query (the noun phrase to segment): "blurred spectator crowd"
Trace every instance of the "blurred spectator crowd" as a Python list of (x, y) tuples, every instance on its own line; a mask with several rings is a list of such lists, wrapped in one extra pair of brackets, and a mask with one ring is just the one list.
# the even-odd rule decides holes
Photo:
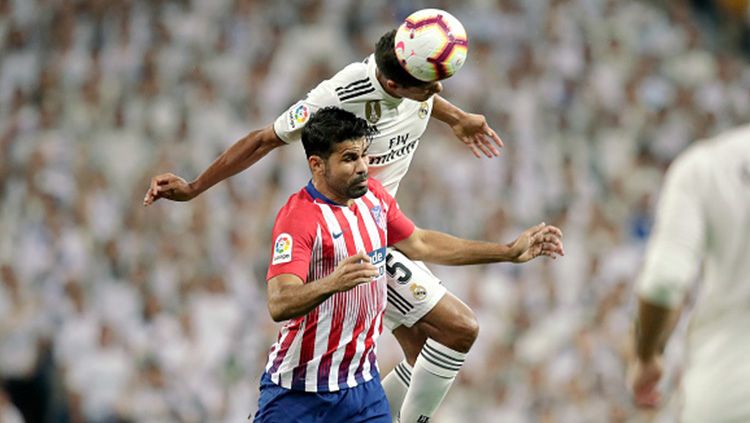
[[(140, 205), (151, 175), (168, 171), (192, 179), (237, 138), (268, 123), (322, 79), (369, 54), (377, 39), (412, 11), (427, 6), (447, 8), (465, 24), (470, 36), (469, 61), (455, 77), (445, 82), (444, 97), (468, 111), (484, 114), (506, 143), (501, 158), (476, 160), (442, 123), (433, 122), (397, 197), (403, 209), (420, 225), (468, 237), (508, 242), (524, 227), (544, 220), (564, 230), (567, 256), (525, 264), (433, 269), (450, 289), (477, 311), (481, 335), (436, 421), (529, 422), (674, 421), (672, 408), (659, 415), (637, 415), (630, 404), (624, 381), (632, 307), (631, 288), (640, 264), (662, 175), (671, 159), (691, 142), (746, 121), (750, 115), (750, 70), (739, 51), (685, 1), (666, 2), (666, 6), (623, 0), (473, 0), (464, 2), (207, 0), (0, 0), (0, 381), (0, 422), (243, 421), (256, 407), (258, 381), (276, 329), (266, 310), (264, 280), (270, 249), (270, 231), (277, 208), (309, 179), (301, 147), (280, 148), (248, 170), (185, 204), (159, 202), (147, 209)], [(384, 333), (380, 351), (381, 370), (388, 371), (402, 356), (391, 336)], [(677, 367), (670, 383), (680, 380)]]

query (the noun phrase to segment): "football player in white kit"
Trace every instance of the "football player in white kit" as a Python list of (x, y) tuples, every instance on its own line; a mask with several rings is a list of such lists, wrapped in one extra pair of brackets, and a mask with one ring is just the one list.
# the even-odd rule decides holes
[[(408, 168), (431, 116), (449, 125), (458, 139), (465, 143), (478, 158), (482, 153), (488, 157), (497, 156), (503, 144), (482, 115), (466, 113), (437, 95), (443, 89), (440, 82), (425, 83), (408, 74), (399, 64), (394, 51), (395, 29), (382, 36), (376, 47), (376, 52), (363, 61), (349, 65), (329, 79), (322, 82), (270, 124), (262, 129), (251, 132), (220, 155), (197, 179), (190, 183), (170, 173), (154, 177), (144, 200), (145, 206), (160, 198), (178, 201), (188, 201), (217, 183), (249, 167), (275, 148), (299, 141), (302, 129), (312, 113), (326, 106), (337, 106), (365, 119), (379, 131), (368, 149), (370, 175), (379, 180), (391, 195), (395, 196), (400, 182)], [(403, 349), (406, 357), (383, 381), (394, 416), (400, 416), (403, 422), (427, 422), (446, 394), (478, 334), (478, 323), (472, 310), (455, 296), (446, 292), (439, 279), (422, 264), (412, 261), (396, 250), (390, 250), (387, 258), (388, 284), (388, 306), (386, 312), (386, 326), (396, 337)]]
[(660, 397), (656, 387), (662, 375), (661, 353), (684, 298), (703, 265), (702, 285), (689, 328), (687, 345), (688, 359), (686, 372), (682, 380), (684, 399), (681, 422), (750, 422), (750, 341), (747, 334), (750, 323), (750, 125), (723, 133), (714, 139), (697, 142), (675, 160), (668, 171), (658, 207), (655, 226), (637, 288), (640, 303), (635, 334), (636, 357), (631, 367), (631, 387), (637, 405), (648, 407), (658, 406)]

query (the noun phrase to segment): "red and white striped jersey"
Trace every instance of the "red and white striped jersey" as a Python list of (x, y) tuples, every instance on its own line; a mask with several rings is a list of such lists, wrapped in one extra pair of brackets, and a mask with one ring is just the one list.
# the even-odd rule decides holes
[(386, 304), (386, 246), (401, 241), (412, 234), (415, 224), (399, 210), (395, 201), (375, 179), (369, 179), (369, 192), (348, 206), (334, 203), (317, 191), (311, 182), (296, 194), (292, 195), (277, 216), (273, 231), (274, 245), (266, 280), (282, 274), (294, 274), (307, 283), (312, 283), (332, 273), (340, 261), (360, 251), (367, 251), (373, 264), (379, 268), (379, 276), (370, 283), (362, 284), (348, 291), (334, 294), (306, 315), (286, 321), (281, 328), (276, 341), (270, 351), (266, 371), (273, 382), (285, 388), (313, 392), (329, 392), (356, 386), (379, 376), (376, 361), (376, 341), (382, 331), (382, 319)]

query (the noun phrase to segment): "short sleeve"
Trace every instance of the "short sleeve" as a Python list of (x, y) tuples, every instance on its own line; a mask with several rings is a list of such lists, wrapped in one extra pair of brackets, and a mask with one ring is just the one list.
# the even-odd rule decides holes
[(278, 137), (287, 143), (300, 141), (301, 131), (313, 113), (322, 108), (330, 106), (336, 106), (339, 104), (338, 99), (330, 87), (330, 81), (324, 81), (307, 94), (306, 98), (295, 103), (276, 119), (274, 123), (274, 130)]
[(269, 280), (276, 276), (283, 274), (293, 274), (297, 276), (303, 281), (307, 279), (316, 222), (299, 217), (303, 214), (298, 210), (292, 210), (282, 209), (277, 218), (273, 231), (273, 241), (270, 261), (266, 279)]
[(705, 223), (704, 212), (701, 204), (699, 176), (700, 167), (695, 155), (680, 158), (674, 163), (667, 173), (658, 204), (654, 229), (647, 249), (645, 263), (636, 288), (639, 295), (651, 302), (671, 308), (677, 307), (697, 275), (703, 256), (705, 241)]

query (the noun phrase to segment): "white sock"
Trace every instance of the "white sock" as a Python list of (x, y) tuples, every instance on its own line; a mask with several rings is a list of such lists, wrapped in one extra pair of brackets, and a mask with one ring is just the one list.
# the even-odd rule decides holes
[(394, 422), (398, 422), (399, 412), (401, 408), (408, 391), (411, 377), (412, 367), (404, 360), (396, 366), (381, 382), (389, 403)]
[(401, 408), (400, 417), (400, 423), (427, 423), (440, 405), (451, 386), (467, 355), (451, 349), (429, 338), (425, 344), (413, 368), (409, 388)]

